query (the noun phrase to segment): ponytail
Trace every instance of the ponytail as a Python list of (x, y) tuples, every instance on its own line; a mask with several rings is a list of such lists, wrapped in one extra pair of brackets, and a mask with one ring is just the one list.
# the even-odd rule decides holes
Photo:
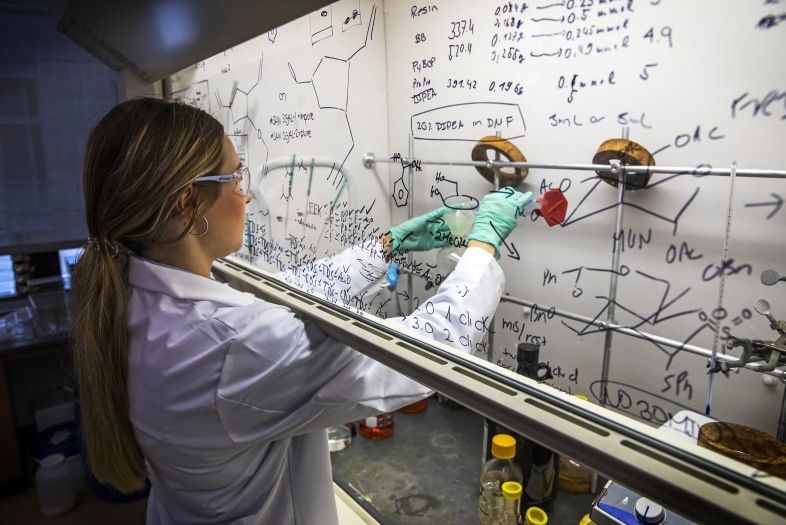
[(75, 339), (79, 344), (75, 357), (76, 372), (79, 382), (85, 445), (92, 471), (98, 481), (111, 484), (121, 492), (130, 493), (144, 488), (147, 475), (143, 459), (137, 448), (129, 418), (127, 383), (128, 358), (126, 317), (127, 305), (127, 266), (122, 253), (117, 259), (109, 248), (90, 241), (75, 267), (72, 278), (77, 312), (74, 329)]
[[(129, 420), (127, 311), (128, 307), (127, 248), (138, 253), (150, 246), (171, 243), (183, 237), (218, 198), (220, 185), (193, 183), (197, 177), (217, 174), (223, 158), (224, 129), (220, 123), (201, 109), (181, 103), (141, 97), (117, 105), (99, 123), (88, 138), (83, 169), (83, 186), (87, 227), (91, 238), (73, 270), (72, 289), (77, 314), (74, 329), (74, 358), (82, 412), (82, 431), (89, 465), (98, 481), (110, 484), (122, 492), (129, 493), (144, 488), (147, 473)], [(194, 212), (184, 231), (173, 231), (172, 219), (176, 201), (192, 183)]]

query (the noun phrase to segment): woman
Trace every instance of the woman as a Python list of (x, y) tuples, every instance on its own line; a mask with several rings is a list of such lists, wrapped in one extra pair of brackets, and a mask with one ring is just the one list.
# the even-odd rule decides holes
[[(74, 270), (73, 283), (78, 312), (75, 329), (76, 365), (88, 459), (97, 478), (127, 493), (140, 488), (148, 475), (152, 483), (146, 523), (301, 523), (337, 523), (325, 429), (330, 426), (394, 410), (429, 395), (426, 388), (326, 336), (315, 326), (295, 318), (290, 310), (262, 301), (210, 279), (212, 261), (241, 249), (249, 180), (221, 124), (208, 114), (192, 106), (153, 99), (137, 99), (119, 104), (100, 121), (87, 140), (83, 177), (89, 243)], [(492, 193), (481, 202), (466, 254), (430, 302), (434, 308), (396, 322), (413, 330), (430, 324), (432, 337), (463, 349), (457, 340), (479, 340), (485, 325), (468, 326), (451, 319), (451, 312), (470, 312), (473, 320), (492, 316), (505, 283), (496, 259), (500, 242), (515, 227), (519, 209), (527, 196)], [(444, 227), (438, 212), (403, 223), (384, 238), (396, 253), (439, 246), (436, 233)], [(352, 296), (371, 286), (371, 276), (362, 269), (377, 263), (384, 249), (376, 238), (325, 261), (325, 265), (339, 264), (369, 278), (349, 280), (341, 292)], [(304, 280), (302, 271), (288, 274), (289, 280)]]

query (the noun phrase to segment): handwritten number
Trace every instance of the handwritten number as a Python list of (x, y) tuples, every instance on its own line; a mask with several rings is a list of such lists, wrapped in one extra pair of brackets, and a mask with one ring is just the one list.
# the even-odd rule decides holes
[(448, 342), (456, 342), (450, 338), (450, 333), (448, 329), (442, 329), (444, 330), (442, 331), (447, 333), (445, 341)]
[[(669, 47), (673, 47), (672, 34), (672, 28), (668, 26), (664, 26), (660, 31), (660, 36), (666, 39), (668, 39)], [(645, 34), (643, 37), (645, 39), (649, 39), (651, 43), (656, 43), (660, 41), (660, 39), (656, 39), (654, 29), (652, 26)]]
[(651, 410), (650, 412), (650, 407), (648, 402), (643, 400), (637, 401), (637, 406), (641, 406), (644, 405), (644, 408), (640, 410), (639, 414), (641, 418), (647, 421), (652, 421), (653, 417)]
[(672, 38), (672, 31), (670, 27), (666, 26), (661, 30), (661, 35), (666, 38), (668, 38), (669, 43), (669, 47), (673, 47)]

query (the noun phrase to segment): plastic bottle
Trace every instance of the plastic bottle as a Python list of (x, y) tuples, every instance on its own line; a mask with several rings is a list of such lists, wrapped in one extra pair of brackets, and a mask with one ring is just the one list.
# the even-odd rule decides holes
[(519, 502), (522, 492), (522, 487), (520, 483), (510, 481), (502, 484), (503, 508), (501, 515), (491, 520), (489, 525), (517, 525), (519, 518)]
[(516, 451), (516, 441), (511, 435), (500, 434), (493, 437), (492, 442), (492, 458), (484, 464), (481, 470), (480, 480), (479, 519), (481, 525), (489, 525), (490, 515), (496, 505), (495, 501), (487, 501), (484, 491), (485, 482), (496, 481), (502, 486), (510, 480), (521, 484), (522, 474), (520, 467), (513, 461)]
[(72, 467), (67, 463), (64, 454), (53, 454), (42, 459), (40, 467), (36, 473), (35, 478), (40, 511), (44, 516), (51, 517), (58, 516), (67, 512), (75, 506), (77, 499), (77, 490)]
[(363, 419), (360, 420), (359, 429), (360, 435), (366, 438), (374, 440), (379, 440), (384, 439), (392, 435), (394, 427), (393, 422), (393, 413), (383, 413), (376, 416)]

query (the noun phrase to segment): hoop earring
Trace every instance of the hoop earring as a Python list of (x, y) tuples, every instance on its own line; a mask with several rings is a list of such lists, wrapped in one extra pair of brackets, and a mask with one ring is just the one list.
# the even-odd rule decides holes
[(209, 224), (207, 219), (205, 218), (207, 217), (202, 216), (202, 217), (205, 222), (205, 228), (203, 232), (197, 234), (190, 231), (188, 233), (192, 235), (199, 236), (204, 236), (207, 232), (209, 228)]

